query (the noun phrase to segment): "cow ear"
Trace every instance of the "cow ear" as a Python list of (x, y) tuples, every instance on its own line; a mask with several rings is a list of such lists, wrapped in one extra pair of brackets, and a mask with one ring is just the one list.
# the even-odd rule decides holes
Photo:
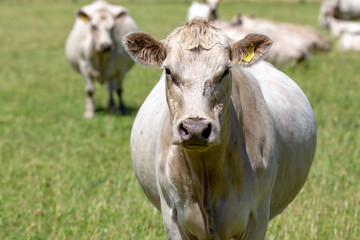
[(116, 13), (114, 18), (116, 19), (114, 20), (119, 20), (123, 17), (129, 15), (128, 11), (123, 9), (123, 10), (120, 11)]
[(270, 48), (273, 42), (271, 38), (265, 35), (252, 33), (247, 35), (244, 39), (238, 41), (232, 44), (231, 51), (231, 58), (233, 65), (239, 64), (243, 66), (249, 66), (261, 60)]
[(128, 15), (128, 12), (124, 10), (125, 11), (122, 11), (115, 16), (116, 21), (117, 20), (120, 19), (125, 16)]
[(128, 34), (124, 36), (123, 41), (124, 47), (125, 45), (126, 50), (134, 60), (143, 65), (148, 66), (161, 66), (166, 57), (166, 49), (162, 42), (154, 39), (150, 34), (143, 32), (134, 32)]
[(82, 21), (87, 22), (91, 20), (90, 18), (84, 11), (80, 10), (79, 9), (76, 14)]

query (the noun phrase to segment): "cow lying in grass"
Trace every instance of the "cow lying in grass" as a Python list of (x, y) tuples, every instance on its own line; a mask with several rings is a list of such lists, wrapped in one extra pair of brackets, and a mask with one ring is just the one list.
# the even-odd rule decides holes
[(202, 4), (195, 2), (189, 7), (187, 17), (188, 21), (197, 16), (201, 17), (207, 20), (213, 21), (226, 35), (235, 40), (240, 40), (248, 34), (252, 32), (259, 32), (267, 34), (273, 39), (274, 43), (268, 54), (265, 57), (266, 60), (278, 66), (289, 64), (296, 66), (302, 62), (309, 63), (310, 52), (318, 52), (329, 51), (331, 47), (331, 41), (310, 26), (279, 22), (277, 22), (270, 20), (251, 17), (240, 14), (234, 17), (231, 23), (221, 20), (215, 13), (218, 6), (218, 0), (213, 1), (207, 1), (207, 4)]
[(138, 113), (131, 132), (131, 154), (136, 177), (147, 196), (157, 209), (161, 211), (166, 232), (168, 239), (197, 239), (202, 240), (219, 239), (226, 240), (233, 239), (250, 240), (265, 239), (268, 221), (283, 211), (299, 192), (305, 182), (311, 166), (316, 146), (316, 125), (312, 109), (306, 97), (299, 87), (287, 76), (268, 63), (261, 61), (273, 42), (270, 38), (261, 34), (251, 34), (236, 42), (229, 39), (226, 35), (203, 19), (196, 19), (176, 29), (165, 40), (157, 41), (149, 34), (141, 32), (126, 35), (123, 41), (128, 51), (138, 63), (149, 66), (162, 66), (164, 70), (159, 82), (148, 96)]

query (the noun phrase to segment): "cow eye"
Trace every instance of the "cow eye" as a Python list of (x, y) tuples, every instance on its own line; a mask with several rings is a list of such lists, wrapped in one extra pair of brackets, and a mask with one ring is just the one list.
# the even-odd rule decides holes
[(167, 68), (165, 68), (165, 71), (166, 75), (171, 76), (172, 75), (170, 70)]
[(226, 77), (229, 73), (230, 72), (230, 68), (227, 68), (224, 72), (221, 78), (222, 79)]
[(165, 72), (168, 78), (172, 78), (171, 79), (176, 86), (180, 86), (180, 84), (176, 79), (168, 68), (165, 68)]
[(228, 67), (223, 73), (220, 79), (219, 80), (220, 83), (230, 72), (230, 67)]

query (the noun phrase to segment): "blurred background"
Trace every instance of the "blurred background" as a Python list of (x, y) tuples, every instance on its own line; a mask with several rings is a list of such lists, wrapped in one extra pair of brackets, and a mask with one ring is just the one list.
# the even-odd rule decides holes
[[(75, 21), (75, 11), (92, 1), (75, 0), (0, 0), (0, 239), (165, 239), (161, 216), (153, 207), (143, 193), (134, 176), (129, 149), (129, 138), (132, 124), (139, 108), (161, 75), (161, 69), (134, 66), (125, 77), (123, 97), (130, 113), (124, 116), (108, 113), (106, 109), (108, 99), (106, 86), (96, 83), (96, 115), (90, 120), (82, 118), (85, 101), (84, 81), (80, 75), (75, 73), (66, 60), (64, 49), (66, 39)], [(340, 52), (336, 46), (338, 38), (331, 35), (329, 30), (317, 27), (321, 0), (223, 0), (218, 7), (218, 17), (228, 22), (239, 12), (271, 20), (310, 26), (331, 40), (332, 48), (327, 52), (311, 54), (308, 64), (284, 65), (278, 68), (293, 79), (305, 92), (314, 110), (318, 128), (318, 142), (316, 156), (306, 184), (298, 196), (283, 213), (270, 222), (266, 239), (360, 239), (360, 163), (360, 77), (359, 73), (360, 53), (355, 51)], [(127, 8), (141, 31), (146, 31), (159, 40), (164, 38), (176, 27), (184, 23), (191, 0), (123, 0), (113, 0), (109, 3), (121, 5)]]

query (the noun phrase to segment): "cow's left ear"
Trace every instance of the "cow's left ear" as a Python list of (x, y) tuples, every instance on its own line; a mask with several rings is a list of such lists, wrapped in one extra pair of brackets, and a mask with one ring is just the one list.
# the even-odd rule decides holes
[(265, 35), (252, 33), (247, 35), (244, 39), (238, 41), (232, 44), (231, 49), (231, 60), (233, 65), (239, 64), (243, 66), (249, 66), (261, 60), (270, 48), (273, 42), (271, 38)]

